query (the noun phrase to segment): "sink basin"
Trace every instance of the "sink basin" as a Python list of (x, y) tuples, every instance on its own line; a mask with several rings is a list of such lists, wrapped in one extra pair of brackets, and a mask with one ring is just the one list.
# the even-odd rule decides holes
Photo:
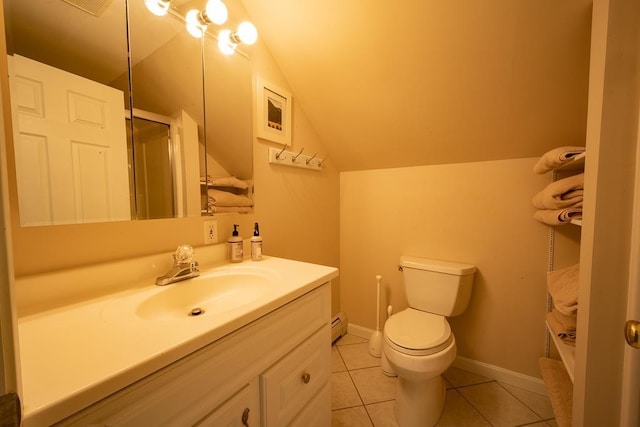
[(101, 310), (101, 317), (108, 322), (121, 324), (131, 320), (194, 321), (198, 318), (209, 318), (253, 303), (268, 293), (278, 282), (278, 275), (268, 269), (245, 267), (240, 266), (217, 269), (206, 272), (197, 277), (162, 287), (151, 285), (132, 295), (111, 301)]
[(141, 302), (135, 311), (140, 318), (156, 320), (203, 316), (213, 313), (222, 313), (253, 302), (267, 292), (271, 280), (268, 276), (252, 273), (239, 272), (241, 273), (221, 273), (202, 276), (170, 285), (162, 291)]

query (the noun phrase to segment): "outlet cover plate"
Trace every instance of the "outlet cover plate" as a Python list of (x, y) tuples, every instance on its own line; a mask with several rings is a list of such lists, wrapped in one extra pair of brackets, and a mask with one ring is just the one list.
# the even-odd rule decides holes
[(205, 220), (204, 223), (204, 243), (205, 245), (218, 243), (218, 239), (217, 220)]

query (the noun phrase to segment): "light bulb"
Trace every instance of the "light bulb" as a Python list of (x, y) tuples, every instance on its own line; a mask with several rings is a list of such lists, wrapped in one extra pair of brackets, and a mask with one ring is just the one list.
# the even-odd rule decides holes
[(231, 31), (227, 29), (221, 31), (218, 35), (218, 46), (221, 52), (226, 55), (232, 55), (235, 51), (237, 44), (232, 42), (231, 37)]
[(220, 0), (209, 0), (205, 7), (205, 12), (208, 19), (212, 22), (218, 25), (222, 25), (227, 21), (228, 15), (228, 11), (226, 5)]
[(256, 27), (251, 23), (247, 21), (243, 21), (245, 22), (240, 23), (238, 27), (237, 33), (236, 33), (239, 40), (248, 45), (254, 44), (257, 40), (258, 35)]
[(165, 16), (168, 12), (169, 7), (170, 3), (170, 0), (145, 0), (145, 5), (150, 12), (157, 16)]
[(203, 27), (200, 22), (198, 16), (200, 12), (197, 10), (193, 9), (188, 11), (185, 17), (187, 31), (194, 37), (201, 38), (204, 34), (206, 27)]

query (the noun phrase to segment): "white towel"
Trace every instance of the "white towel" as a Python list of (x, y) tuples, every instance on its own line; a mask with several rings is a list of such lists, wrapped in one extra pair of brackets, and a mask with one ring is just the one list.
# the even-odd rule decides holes
[(539, 209), (559, 209), (571, 207), (581, 207), (583, 202), (584, 173), (580, 173), (566, 178), (561, 179), (550, 184), (543, 190), (536, 194), (532, 200), (533, 205)]
[(563, 146), (549, 151), (540, 158), (533, 169), (534, 173), (541, 174), (548, 172), (561, 166), (577, 155), (585, 152), (585, 147), (575, 146)]
[(209, 210), (213, 213), (238, 213), (242, 214), (247, 213), (252, 213), (252, 207), (248, 206), (221, 206), (209, 205)]
[(218, 177), (212, 178), (209, 174), (205, 177), (200, 177), (201, 182), (205, 182), (213, 186), (222, 187), (228, 187), (241, 189), (245, 189), (249, 188), (249, 184), (245, 181), (241, 180), (234, 176), (230, 176)]
[(574, 265), (547, 273), (547, 288), (553, 299), (553, 303), (556, 310), (565, 315), (574, 315), (578, 308), (579, 274), (579, 264)]
[(573, 219), (582, 219), (582, 207), (577, 207), (575, 208), (569, 208), (550, 210), (541, 209), (536, 211), (533, 216), (536, 220), (547, 225), (553, 226), (567, 224)]
[(208, 201), (210, 205), (219, 206), (231, 206), (238, 207), (242, 206), (247, 207), (253, 206), (253, 200), (245, 196), (241, 195), (237, 195), (230, 192), (214, 189), (208, 189)]

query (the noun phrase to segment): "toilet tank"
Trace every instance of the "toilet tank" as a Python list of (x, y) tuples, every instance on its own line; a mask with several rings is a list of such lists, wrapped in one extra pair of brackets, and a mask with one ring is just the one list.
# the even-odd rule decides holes
[(403, 272), (405, 290), (409, 306), (415, 309), (449, 317), (457, 316), (463, 313), (467, 307), (470, 299), (474, 275), (476, 267), (472, 265), (455, 262), (414, 257), (402, 256), (400, 260), (400, 266)]

